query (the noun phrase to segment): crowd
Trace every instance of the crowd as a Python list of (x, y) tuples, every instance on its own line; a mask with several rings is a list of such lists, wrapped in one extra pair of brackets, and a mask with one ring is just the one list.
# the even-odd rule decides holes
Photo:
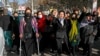
[[(56, 9), (52, 10), (50, 14), (49, 15), (45, 15), (42, 11), (38, 11), (33, 14), (35, 15), (32, 15), (32, 11), (28, 6), (25, 11), (24, 16), (20, 18), (19, 17), (18, 13), (16, 12), (13, 13), (13, 16), (5, 15), (4, 14), (4, 10), (0, 11), (0, 28), (1, 26), (4, 32), (5, 42), (5, 46), (9, 47), (8, 48), (7, 51), (15, 52), (15, 53), (19, 54), (20, 50), (19, 51), (21, 45), (22, 46), (22, 51), (24, 51), (20, 53), (24, 54), (20, 56), (32, 56), (32, 54), (38, 53), (38, 51), (40, 52), (41, 56), (45, 56), (44, 53), (46, 52), (54, 54), (52, 55), (55, 56), (61, 56), (62, 53), (64, 53), (71, 56), (77, 56), (77, 52), (78, 53), (80, 52), (79, 48), (82, 48), (82, 55), (87, 56), (92, 56), (92, 49), (94, 41), (99, 39), (100, 35), (100, 8), (97, 9), (97, 11), (89, 12), (88, 13), (85, 7), (83, 7), (83, 11), (82, 9), (80, 14), (79, 10), (80, 11), (78, 8), (74, 8), (72, 12), (68, 11), (60, 10), (59, 11)], [(22, 44), (20, 45), (20, 39)], [(38, 42), (37, 44), (37, 40), (38, 38)], [(38, 47), (39, 45), (39, 49)]]

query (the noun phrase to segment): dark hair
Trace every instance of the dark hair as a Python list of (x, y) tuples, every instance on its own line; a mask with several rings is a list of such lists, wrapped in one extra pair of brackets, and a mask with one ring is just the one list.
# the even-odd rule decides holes
[(39, 12), (40, 13), (41, 12), (43, 16), (43, 12), (42, 11), (38, 11), (37, 14), (37, 16)]
[(55, 11), (59, 11), (57, 9), (53, 9), (51, 12), (51, 14)]
[(74, 11), (79, 11), (79, 9), (78, 8), (74, 8), (73, 11), (74, 14), (76, 12)]
[(15, 11), (13, 14), (13, 15), (17, 13), (17, 14), (19, 13)]
[(77, 18), (77, 14), (76, 13), (72, 13), (71, 16), (71, 18), (74, 14), (76, 19)]
[(31, 8), (27, 7), (25, 10), (25, 15), (26, 13), (26, 11), (29, 10), (32, 12)]
[(91, 13), (87, 13), (86, 16), (92, 16), (92, 14)]
[(67, 10), (66, 14), (70, 14), (69, 10), (68, 12)]
[(37, 12), (34, 12), (34, 14), (37, 14)]
[[(96, 15), (97, 17), (98, 13), (98, 12), (95, 11), (94, 10), (92, 14), (93, 16)], [(96, 14), (95, 15), (95, 13), (96, 13)]]
[(62, 10), (58, 12), (58, 16), (61, 12), (63, 12), (65, 16), (65, 11)]

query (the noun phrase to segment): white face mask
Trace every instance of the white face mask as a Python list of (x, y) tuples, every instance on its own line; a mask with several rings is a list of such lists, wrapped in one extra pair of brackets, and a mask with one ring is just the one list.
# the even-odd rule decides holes
[(41, 18), (44, 16), (40, 15), (37, 17)]

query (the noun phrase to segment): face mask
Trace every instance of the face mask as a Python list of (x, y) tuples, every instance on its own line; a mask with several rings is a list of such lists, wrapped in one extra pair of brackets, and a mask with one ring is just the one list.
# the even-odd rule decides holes
[(26, 16), (29, 17), (31, 16), (31, 13), (26, 13)]
[(38, 18), (42, 18), (42, 15), (39, 15)]

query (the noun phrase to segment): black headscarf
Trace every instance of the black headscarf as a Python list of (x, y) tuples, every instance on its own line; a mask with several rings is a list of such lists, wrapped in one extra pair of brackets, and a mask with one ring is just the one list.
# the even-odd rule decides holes
[(29, 13), (25, 14), (24, 18), (26, 23), (25, 28), (24, 29), (25, 33), (32, 33), (32, 23), (31, 25), (32, 18), (31, 14), (27, 14)]

